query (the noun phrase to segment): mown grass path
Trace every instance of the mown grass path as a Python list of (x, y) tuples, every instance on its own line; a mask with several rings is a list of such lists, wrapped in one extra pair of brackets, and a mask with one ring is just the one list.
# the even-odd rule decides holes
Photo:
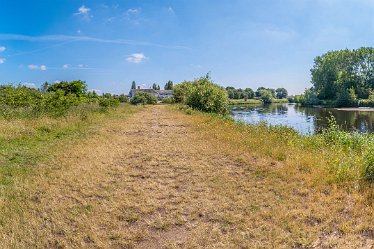
[(234, 144), (223, 144), (216, 137), (214, 131), (210, 131), (195, 118), (176, 111), (169, 106), (150, 106), (125, 119), (112, 119), (93, 130), (87, 139), (73, 141), (61, 149), (48, 163), (40, 166), (41, 170), (34, 182), (27, 187), (28, 207), (25, 213), (27, 222), (17, 229), (27, 229), (27, 237), (16, 237), (10, 244), (16, 247), (69, 248), (299, 248), (309, 247), (373, 248), (374, 234), (372, 227), (364, 226), (361, 230), (351, 231), (343, 226), (360, 226), (362, 220), (372, 219), (372, 213), (365, 211), (362, 218), (355, 210), (352, 198), (333, 188), (315, 190), (300, 179), (282, 173), (283, 163), (267, 158), (257, 158), (248, 151), (237, 149)]

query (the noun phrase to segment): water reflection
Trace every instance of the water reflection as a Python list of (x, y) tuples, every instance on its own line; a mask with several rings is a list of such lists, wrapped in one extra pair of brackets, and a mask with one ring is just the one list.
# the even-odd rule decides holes
[(273, 104), (259, 106), (253, 105), (249, 106), (233, 107), (232, 114), (235, 120), (239, 120), (250, 123), (256, 123), (264, 121), (272, 125), (285, 125), (294, 128), (303, 134), (311, 134), (320, 132), (320, 130), (329, 126), (329, 117), (334, 116), (337, 123), (343, 130), (350, 131), (356, 131), (362, 133), (374, 132), (374, 112), (364, 111), (345, 111), (332, 108), (312, 108), (302, 107), (292, 104)]

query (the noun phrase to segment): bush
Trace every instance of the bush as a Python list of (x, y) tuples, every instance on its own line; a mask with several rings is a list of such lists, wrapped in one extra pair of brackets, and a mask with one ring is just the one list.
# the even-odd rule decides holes
[(118, 99), (112, 97), (110, 98), (100, 98), (99, 101), (99, 106), (106, 108), (112, 107), (116, 107), (119, 106), (120, 102)]
[(162, 101), (162, 103), (168, 104), (172, 104), (175, 103), (175, 99), (173, 98), (163, 98)]
[(130, 100), (130, 103), (135, 105), (138, 104), (155, 104), (157, 103), (157, 99), (154, 95), (144, 92), (137, 92), (134, 97)]
[(186, 104), (194, 109), (196, 109), (205, 112), (222, 114), (224, 115), (228, 113), (228, 96), (226, 90), (222, 87), (218, 86), (218, 85), (211, 82), (208, 75), (206, 76), (194, 81), (188, 95), (186, 100)]
[(185, 103), (188, 97), (191, 92), (193, 84), (194, 83), (186, 81), (174, 86), (173, 91), (175, 102), (180, 103)]

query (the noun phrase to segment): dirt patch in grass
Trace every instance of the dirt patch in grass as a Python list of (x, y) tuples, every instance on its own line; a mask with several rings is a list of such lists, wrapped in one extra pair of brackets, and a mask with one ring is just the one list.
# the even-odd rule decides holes
[[(374, 242), (372, 234), (373, 207), (365, 205), (359, 194), (348, 193), (331, 185), (316, 188), (309, 180), (308, 172), (296, 169), (289, 173), (290, 167), (285, 160), (278, 160), (268, 157), (260, 157), (249, 150), (230, 141), (224, 142), (216, 130), (209, 128), (209, 118), (182, 114), (167, 106), (149, 106), (130, 117), (111, 119), (97, 128), (85, 139), (75, 141), (63, 147), (49, 162), (42, 166), (33, 183), (24, 186), (28, 202), (25, 212), (27, 223), (14, 225), (14, 234), (2, 234), (3, 239), (9, 239), (6, 245), (21, 248), (39, 247), (56, 248), (322, 248), (371, 248)], [(241, 136), (234, 132), (231, 136)]]

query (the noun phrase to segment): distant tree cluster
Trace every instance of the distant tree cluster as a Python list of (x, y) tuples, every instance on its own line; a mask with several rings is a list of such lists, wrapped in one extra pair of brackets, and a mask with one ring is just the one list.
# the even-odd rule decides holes
[(236, 89), (235, 87), (228, 86), (230, 87), (226, 87), (226, 90), (230, 99), (253, 99), (254, 97), (254, 91), (250, 88), (245, 88), (244, 90), (240, 88)]
[(306, 90), (302, 100), (305, 104), (314, 104), (325, 100), (332, 101), (339, 106), (348, 106), (357, 105), (357, 99), (371, 99), (374, 94), (374, 48), (366, 47), (362, 47), (362, 48), (350, 50), (348, 49), (328, 52), (314, 59), (314, 65), (311, 71), (313, 87)]
[(154, 83), (152, 86), (152, 89), (156, 90), (160, 90), (160, 86), (158, 84)]
[(226, 90), (230, 99), (251, 99), (255, 98), (260, 99), (265, 103), (272, 103), (274, 99), (283, 99), (287, 98), (288, 94), (287, 90), (284, 88), (277, 88), (276, 90), (271, 88), (259, 87), (255, 92), (250, 88), (241, 89), (241, 88), (236, 89), (236, 88), (229, 86), (230, 87), (226, 87)]
[(173, 88), (174, 86), (172, 81), (169, 81), (165, 84), (164, 89), (165, 90), (173, 90)]

